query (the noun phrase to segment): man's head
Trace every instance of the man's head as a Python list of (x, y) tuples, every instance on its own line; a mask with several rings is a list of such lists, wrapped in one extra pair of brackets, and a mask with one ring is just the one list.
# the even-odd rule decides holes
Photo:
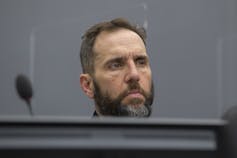
[(97, 24), (90, 28), (82, 38), (82, 42), (80, 55), (83, 72), (80, 76), (80, 83), (82, 88), (86, 95), (94, 100), (97, 114), (108, 116), (129, 116), (146, 117), (150, 115), (151, 111), (151, 105), (153, 101), (153, 87), (152, 76), (148, 56), (146, 50), (145, 43), (146, 37), (145, 30), (132, 25), (127, 21), (123, 19), (114, 19), (114, 20)]

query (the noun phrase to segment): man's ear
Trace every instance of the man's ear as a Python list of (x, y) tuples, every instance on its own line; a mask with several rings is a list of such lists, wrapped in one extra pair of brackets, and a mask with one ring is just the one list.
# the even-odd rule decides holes
[(81, 74), (80, 77), (80, 85), (85, 94), (90, 98), (94, 98), (94, 90), (93, 81), (92, 77), (88, 74)]

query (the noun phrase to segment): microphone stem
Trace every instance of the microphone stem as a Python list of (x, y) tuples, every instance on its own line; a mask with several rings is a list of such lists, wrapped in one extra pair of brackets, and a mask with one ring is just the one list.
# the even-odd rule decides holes
[(26, 99), (26, 102), (31, 116), (34, 116), (33, 109), (32, 108), (30, 99)]

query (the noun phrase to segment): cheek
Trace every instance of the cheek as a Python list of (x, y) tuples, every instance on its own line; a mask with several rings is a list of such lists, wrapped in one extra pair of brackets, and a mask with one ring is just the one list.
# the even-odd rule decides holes
[(146, 73), (148, 74), (143, 74), (141, 77), (140, 83), (142, 88), (146, 91), (149, 91), (152, 83), (151, 84), (152, 80), (151, 78), (152, 78), (150, 73)]
[(106, 84), (107, 84), (109, 85), (108, 90), (114, 94), (115, 96), (120, 93), (120, 92), (123, 87), (123, 81), (122, 76), (115, 76), (111, 78), (110, 79)]
[(97, 78), (97, 80), (102, 90), (102, 91), (107, 93), (113, 98), (117, 96), (121, 91), (123, 84), (122, 75), (112, 74), (108, 74), (106, 75), (102, 77), (102, 76)]

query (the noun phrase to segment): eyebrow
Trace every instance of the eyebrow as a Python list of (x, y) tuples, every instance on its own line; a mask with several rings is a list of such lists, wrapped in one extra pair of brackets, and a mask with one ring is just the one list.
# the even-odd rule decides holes
[(126, 60), (128, 58), (123, 56), (120, 56), (112, 58), (105, 62), (107, 63), (105, 63), (106, 65), (113, 62), (121, 62)]
[(136, 59), (144, 59), (148, 60), (148, 56), (144, 55), (137, 55), (133, 58)]
[[(107, 64), (113, 62), (119, 62), (127, 60), (127, 57), (125, 56), (118, 56), (113, 58), (112, 58), (105, 62), (107, 63), (104, 64)], [(148, 56), (144, 55), (135, 55), (133, 58), (133, 60), (142, 59), (144, 59), (148, 61)]]

